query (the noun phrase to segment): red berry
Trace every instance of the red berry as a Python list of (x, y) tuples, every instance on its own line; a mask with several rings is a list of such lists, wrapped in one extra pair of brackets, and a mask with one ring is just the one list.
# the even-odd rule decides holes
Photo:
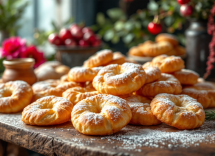
[(72, 37), (73, 35), (74, 39), (79, 40), (83, 38), (83, 33), (81, 28), (79, 27), (73, 27), (75, 28), (71, 29)]
[(70, 28), (70, 30), (74, 29), (75, 28), (81, 28), (76, 24), (72, 24)]
[(190, 0), (177, 0), (177, 2), (181, 5), (186, 4), (190, 2)]
[(88, 32), (84, 34), (83, 39), (88, 42), (92, 44), (96, 39), (96, 36), (93, 34), (89, 32)]
[(193, 10), (192, 6), (188, 5), (181, 5), (180, 10), (181, 15), (184, 16), (190, 16), (192, 14)]
[(94, 34), (95, 33), (91, 30), (92, 29), (88, 27), (84, 27), (82, 30), (82, 31), (85, 35), (85, 33), (90, 33)]
[(150, 33), (155, 35), (161, 32), (162, 31), (162, 27), (161, 24), (157, 24), (157, 23), (150, 22), (148, 25), (148, 29)]
[(79, 46), (82, 47), (88, 47), (89, 45), (90, 44), (86, 41), (82, 39), (79, 41)]
[(57, 34), (53, 33), (54, 34), (50, 34), (48, 38), (49, 42), (52, 44), (57, 45), (55, 46), (63, 45), (63, 43), (61, 39)]
[(70, 30), (69, 30), (65, 28), (63, 28), (62, 30), (61, 28), (59, 35), (63, 42), (64, 41), (65, 43), (65, 40), (70, 39), (72, 39), (73, 38), (71, 33)]
[(100, 39), (96, 39), (92, 44), (93, 47), (96, 47), (101, 45), (101, 40)]
[(69, 47), (73, 47), (77, 46), (77, 44), (75, 40), (71, 39), (66, 39), (65, 41), (65, 45)]

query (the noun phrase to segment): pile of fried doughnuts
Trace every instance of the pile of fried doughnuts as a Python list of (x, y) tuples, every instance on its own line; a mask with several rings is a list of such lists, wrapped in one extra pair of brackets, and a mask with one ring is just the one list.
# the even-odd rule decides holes
[(181, 56), (185, 55), (185, 48), (179, 45), (178, 39), (174, 35), (165, 33), (163, 33), (158, 35), (157, 35), (155, 39), (155, 42), (149, 41), (147, 41), (137, 46), (131, 48), (128, 53), (130, 57), (131, 56), (148, 57), (155, 57), (160, 55), (165, 54), (169, 56), (175, 55), (176, 56)]
[(59, 124), (71, 121), (75, 129), (81, 133), (87, 135), (109, 135), (119, 131), (128, 124), (135, 125), (157, 125), (163, 123), (179, 129), (194, 129), (199, 127), (204, 123), (205, 117), (204, 108), (215, 107), (215, 85), (199, 79), (199, 75), (193, 71), (184, 69), (184, 62), (180, 57), (174, 56), (161, 55), (156, 57), (150, 62), (143, 65), (127, 62), (124, 56), (120, 53), (114, 53), (110, 50), (103, 50), (94, 55), (84, 62), (83, 66), (71, 68), (68, 73), (63, 75), (61, 78), (36, 82), (32, 87), (22, 81), (16, 81), (0, 84), (0, 113), (12, 113), (22, 111), (22, 121), (26, 124), (38, 126), (53, 125)]

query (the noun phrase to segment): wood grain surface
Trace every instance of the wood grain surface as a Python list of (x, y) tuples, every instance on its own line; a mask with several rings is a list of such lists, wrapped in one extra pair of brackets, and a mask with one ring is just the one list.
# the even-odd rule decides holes
[[(106, 156), (112, 156), (119, 155), (117, 156), (138, 155), (144, 155), (148, 156), (155, 155), (164, 155), (169, 156), (174, 155), (193, 155), (197, 156), (204, 155), (215, 155), (215, 135), (215, 121), (206, 122), (206, 126), (204, 126), (200, 129), (190, 131), (181, 131), (164, 124), (156, 126), (136, 126), (128, 125), (119, 132), (110, 136), (89, 136), (83, 135), (76, 131), (70, 122), (56, 126), (42, 127), (25, 125), (21, 120), (21, 113), (15, 114), (0, 114), (0, 139), (7, 141), (34, 151), (45, 155), (56, 156), (74, 156), (72, 155), (79, 156), (91, 155)], [(133, 144), (129, 145), (128, 139), (123, 141), (123, 137), (127, 137), (132, 140), (132, 137), (127, 136), (134, 134), (140, 135), (140, 132), (145, 132), (157, 130), (165, 132), (169, 134), (180, 132), (183, 137), (183, 132), (186, 134), (191, 132), (195, 134), (195, 131), (198, 132), (198, 137), (203, 133), (206, 128), (211, 134), (204, 138), (197, 144), (190, 144), (188, 143), (186, 147), (181, 147), (182, 142), (178, 141), (171, 142), (174, 137), (171, 139), (164, 141), (167, 142), (161, 146), (155, 141), (154, 145), (158, 144), (156, 147), (146, 146), (145, 147), (146, 143), (141, 144), (141, 143), (135, 145)], [(169, 141), (175, 146), (169, 146)], [(159, 137), (157, 136), (153, 136), (154, 138)], [(210, 141), (206, 139), (211, 139)], [(140, 138), (137, 140), (141, 140)]]

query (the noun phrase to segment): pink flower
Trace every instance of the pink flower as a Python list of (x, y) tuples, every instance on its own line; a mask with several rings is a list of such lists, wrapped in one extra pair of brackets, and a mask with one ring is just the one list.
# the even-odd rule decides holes
[(30, 46), (22, 53), (21, 54), (21, 58), (34, 58), (35, 62), (34, 68), (35, 66), (35, 68), (37, 67), (46, 61), (45, 57), (44, 56), (43, 52), (41, 52), (34, 46)]
[(25, 40), (20, 38), (21, 37), (12, 37), (8, 39), (3, 42), (3, 47), (0, 49), (1, 57), (6, 57), (8, 59), (19, 58), (22, 52), (26, 50), (26, 42)]

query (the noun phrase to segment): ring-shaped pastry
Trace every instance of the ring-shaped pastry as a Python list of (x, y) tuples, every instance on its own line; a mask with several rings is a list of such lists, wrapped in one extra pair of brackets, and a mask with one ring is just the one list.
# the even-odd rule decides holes
[(160, 55), (162, 56), (158, 56), (153, 59), (152, 62), (148, 62), (143, 65), (143, 68), (150, 66), (154, 66), (159, 68), (162, 74), (163, 73), (170, 73), (174, 72), (179, 71), (185, 67), (184, 64), (184, 62), (180, 57), (174, 56)]
[(105, 65), (103, 66), (106, 66), (112, 64), (121, 64), (125, 63), (126, 59), (126, 58), (122, 53), (118, 52), (114, 52), (113, 55), (113, 60), (109, 62)]
[(143, 66), (131, 63), (125, 63), (122, 65), (116, 65), (118, 64), (109, 65), (100, 70), (100, 71), (96, 77), (94, 78), (93, 83), (94, 88), (100, 93), (103, 93), (115, 95), (120, 95), (132, 93), (134, 91), (138, 90), (145, 82), (146, 77), (145, 72), (142, 67)]
[(176, 94), (180, 94), (182, 91), (182, 87), (179, 81), (173, 76), (169, 74), (166, 74), (162, 73), (161, 76), (161, 78), (154, 82), (146, 84), (139, 89), (136, 93), (143, 96), (149, 97), (153, 97), (157, 95), (158, 94), (163, 93)]
[(129, 124), (138, 125), (157, 125), (161, 123), (153, 114), (151, 111), (150, 104), (151, 100), (148, 98), (137, 95), (131, 95), (125, 98), (124, 98), (128, 103), (128, 104), (130, 107), (132, 113), (132, 117), (129, 123)]
[(73, 108), (73, 103), (72, 103), (68, 100), (64, 98), (60, 97), (51, 96), (47, 96), (39, 99), (30, 105), (25, 108), (24, 109), (22, 113), (22, 120), (25, 124), (36, 125), (44, 126), (47, 125), (54, 125), (63, 123), (69, 121), (71, 117), (71, 113)]
[(198, 82), (199, 74), (191, 70), (183, 69), (182, 70), (172, 73), (173, 76), (178, 79), (181, 84), (184, 85), (193, 85), (197, 83)]
[(0, 84), (0, 112), (3, 113), (13, 113), (21, 111), (25, 107), (30, 104), (33, 94), (33, 92), (30, 85), (27, 83), (23, 81), (11, 81), (9, 82)]
[(68, 77), (69, 81), (80, 82), (92, 81), (97, 74), (102, 68), (103, 67), (86, 68), (88, 67), (76, 67), (72, 68), (68, 74)]
[(83, 66), (86, 67), (92, 68), (93, 67), (103, 66), (104, 65), (111, 61), (113, 58), (113, 52), (111, 50), (105, 49), (106, 50), (102, 50), (98, 52), (94, 55), (89, 58), (89, 59), (85, 61)]
[(161, 77), (161, 72), (158, 67), (148, 66), (150, 67), (146, 67), (144, 68), (146, 75), (146, 82), (144, 83), (149, 83), (153, 82), (157, 80)]
[(179, 129), (192, 129), (200, 127), (204, 122), (205, 118), (205, 114), (202, 105), (193, 98), (190, 97), (186, 95), (182, 95), (162, 94), (158, 94), (152, 101), (150, 105), (151, 106), (151, 110), (153, 113), (157, 118), (159, 120), (171, 126), (175, 127)]
[(80, 87), (73, 87), (75, 88), (71, 88), (67, 90), (64, 92), (63, 93), (63, 97), (67, 99), (73, 103), (76, 104), (80, 101), (88, 97), (90, 97), (98, 94), (98, 93), (95, 89), (91, 87), (90, 89), (90, 87), (86, 88)]
[(178, 45), (178, 41), (176, 37), (173, 35), (165, 33), (160, 33), (162, 34), (157, 35), (155, 39), (156, 42), (161, 42), (165, 41), (171, 43), (174, 47)]
[(108, 135), (117, 132), (122, 129), (122, 128), (128, 124), (132, 116), (132, 114), (130, 108), (127, 103), (127, 101), (118, 97), (110, 95), (98, 94), (100, 95), (93, 96), (85, 99), (76, 104), (73, 109), (72, 114), (72, 118), (71, 120), (75, 129), (81, 133), (88, 135)]
[(196, 85), (190, 86), (185, 86), (182, 91), (182, 94), (185, 94), (191, 96), (192, 98), (197, 99), (197, 100), (203, 107), (204, 108), (215, 107), (215, 88), (214, 84), (213, 84), (209, 82), (201, 82), (199, 83), (194, 84)]

